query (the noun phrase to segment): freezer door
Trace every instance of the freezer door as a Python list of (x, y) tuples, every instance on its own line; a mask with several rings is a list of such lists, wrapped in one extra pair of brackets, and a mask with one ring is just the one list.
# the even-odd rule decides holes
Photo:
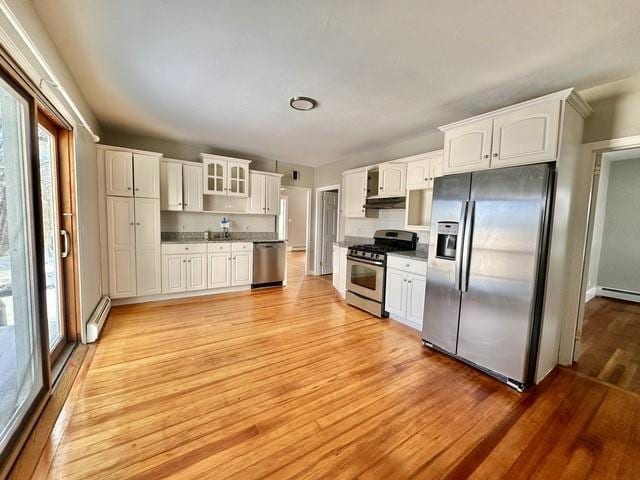
[(547, 163), (528, 166), (473, 173), (466, 236), (468, 249), (463, 248), (462, 296), (457, 354), (479, 366), (526, 384), (534, 311), (537, 277), (543, 234), (546, 203), (551, 168)]
[[(427, 271), (427, 284), (426, 288), (422, 339), (451, 353), (456, 354), (460, 300), (459, 279), (463, 232), (464, 216), (469, 197), (471, 174), (460, 174), (436, 178), (434, 184), (430, 241)], [(439, 224), (440, 230), (457, 228), (457, 242), (454, 258), (450, 258), (451, 236), (441, 233), (440, 241), (445, 243), (438, 247)]]

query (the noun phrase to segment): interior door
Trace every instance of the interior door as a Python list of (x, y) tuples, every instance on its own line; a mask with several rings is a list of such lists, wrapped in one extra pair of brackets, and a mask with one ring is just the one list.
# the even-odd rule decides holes
[(542, 237), (542, 228), (549, 178), (549, 164), (525, 166), (474, 173), (472, 179), (467, 233), (470, 247), (463, 255), (468, 255), (468, 274), (463, 273), (458, 355), (478, 365), (523, 383), (526, 381), (528, 358), (533, 330), (536, 287)]
[(133, 196), (133, 171), (132, 154), (129, 152), (106, 150), (105, 156), (106, 196)]
[(338, 206), (338, 192), (327, 191), (322, 193), (322, 210), (323, 214), (322, 221), (322, 247), (321, 270), (321, 275), (331, 274), (333, 270), (333, 244), (336, 240), (337, 236)]
[(183, 187), (184, 209), (186, 211), (190, 211), (199, 212), (203, 211), (203, 192), (202, 169), (200, 166), (184, 165), (182, 167)]
[(135, 246), (136, 250), (136, 292), (137, 296), (161, 294), (161, 260), (160, 235), (161, 237), (159, 199), (141, 198), (135, 198), (136, 236)]
[(159, 173), (160, 167), (159, 162), (159, 158), (154, 156), (138, 154), (133, 154), (134, 182), (134, 194), (136, 197), (153, 198), (160, 198), (160, 186)]

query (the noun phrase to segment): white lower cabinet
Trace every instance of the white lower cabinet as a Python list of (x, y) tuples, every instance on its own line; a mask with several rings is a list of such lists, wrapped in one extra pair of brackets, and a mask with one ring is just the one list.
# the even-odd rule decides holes
[(243, 252), (232, 252), (232, 270), (231, 281), (233, 286), (249, 285), (252, 283), (253, 265), (253, 253)]
[(333, 286), (343, 298), (346, 293), (346, 281), (347, 259), (347, 248), (334, 245), (333, 248), (333, 270), (332, 274), (333, 278)]
[(163, 254), (162, 261), (162, 293), (166, 294), (171, 293), (177, 293), (186, 291), (186, 285), (187, 281), (186, 274), (186, 259), (184, 255), (176, 254)]
[(230, 252), (224, 252), (220, 253), (208, 253), (208, 288), (219, 288), (231, 286), (231, 266), (232, 258)]
[(206, 289), (208, 285), (207, 270), (207, 253), (199, 253), (197, 254), (190, 254), (185, 256), (186, 262), (186, 287), (187, 291), (201, 290)]
[(396, 257), (389, 257), (386, 279), (385, 296), (385, 307), (391, 318), (418, 330), (422, 329), (426, 282), (426, 262)]

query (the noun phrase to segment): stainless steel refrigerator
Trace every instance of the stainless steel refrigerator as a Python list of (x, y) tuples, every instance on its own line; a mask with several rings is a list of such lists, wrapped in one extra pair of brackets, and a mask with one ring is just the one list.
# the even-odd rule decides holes
[(532, 165), (445, 176), (435, 180), (433, 196), (432, 217), (422, 338), (425, 344), (456, 357), (481, 369), (521, 391), (532, 382), (535, 368), (543, 301), (554, 172), (553, 164)]

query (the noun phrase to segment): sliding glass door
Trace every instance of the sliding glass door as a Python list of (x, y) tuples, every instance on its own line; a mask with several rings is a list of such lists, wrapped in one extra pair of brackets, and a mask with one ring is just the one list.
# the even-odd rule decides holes
[(43, 349), (43, 333), (39, 326), (40, 287), (36, 235), (36, 222), (38, 206), (34, 204), (33, 172), (31, 158), (32, 147), (31, 134), (32, 130), (30, 105), (25, 98), (7, 83), (0, 79), (0, 454), (4, 451), (20, 427), (39, 396), (49, 388), (45, 383)]

